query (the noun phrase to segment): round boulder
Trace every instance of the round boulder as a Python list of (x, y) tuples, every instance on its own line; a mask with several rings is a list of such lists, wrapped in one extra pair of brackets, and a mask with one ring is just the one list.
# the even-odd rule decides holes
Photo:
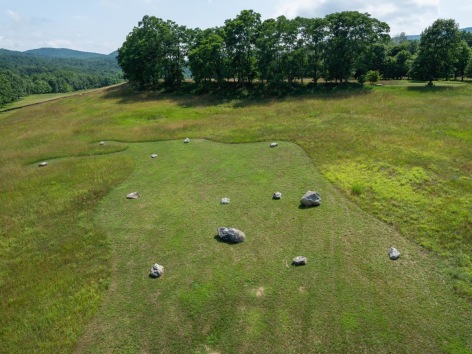
[(246, 235), (241, 231), (237, 229), (233, 228), (224, 227), (220, 227), (217, 229), (218, 233), (218, 237), (223, 241), (229, 243), (241, 243), (245, 241), (246, 237)]
[(321, 198), (318, 192), (311, 191), (307, 191), (302, 197), (300, 203), (306, 207), (315, 206), (319, 206), (321, 203)]
[(297, 266), (306, 265), (307, 263), (307, 258), (303, 256), (298, 256), (294, 258), (292, 262), (292, 265)]
[(392, 260), (396, 260), (400, 257), (400, 253), (396, 248), (392, 247), (391, 247), (388, 252), (389, 258)]
[(157, 278), (163, 275), (164, 271), (164, 267), (163, 266), (158, 264), (159, 263), (155, 263), (152, 267), (149, 274), (149, 277), (153, 278)]

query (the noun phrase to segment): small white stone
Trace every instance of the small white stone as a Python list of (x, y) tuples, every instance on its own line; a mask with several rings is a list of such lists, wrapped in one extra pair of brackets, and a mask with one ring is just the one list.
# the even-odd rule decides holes
[(104, 141), (100, 141), (99, 144), (99, 145), (103, 145), (106, 143)]
[(140, 197), (140, 194), (137, 192), (131, 192), (133, 193), (129, 193), (126, 198), (129, 199), (136, 199)]
[(280, 192), (275, 192), (273, 195), (273, 199), (281, 199), (282, 197), (282, 193)]
[(157, 154), (153, 154), (152, 153), (151, 158), (157, 158)]
[(184, 141), (184, 143), (189, 143), (190, 141), (190, 139), (189, 138), (185, 138)]
[(226, 197), (225, 197), (221, 199), (220, 203), (223, 204), (228, 204), (230, 203), (230, 199)]
[(270, 144), (270, 147), (274, 147), (278, 146), (278, 143), (274, 142)]
[(151, 269), (150, 272), (149, 276), (152, 278), (157, 278), (163, 275), (164, 271), (164, 267), (163, 266), (158, 264), (159, 263), (155, 263)]
[(39, 167), (43, 167), (48, 165), (48, 162), (44, 161), (42, 163), (41, 161), (38, 165)]

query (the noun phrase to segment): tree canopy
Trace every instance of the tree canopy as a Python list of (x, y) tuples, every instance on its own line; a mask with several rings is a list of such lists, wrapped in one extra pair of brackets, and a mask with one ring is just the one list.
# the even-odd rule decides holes
[(233, 81), (241, 85), (249, 85), (256, 79), (269, 85), (290, 85), (296, 80), (310, 79), (315, 84), (320, 79), (342, 83), (354, 78), (361, 80), (370, 71), (377, 71), (383, 79), (400, 79), (406, 77), (424, 80), (463, 77), (469, 73), (470, 49), (470, 36), (458, 30), (458, 25), (452, 20), (438, 20), (423, 32), (420, 41), (412, 41), (403, 33), (391, 40), (388, 24), (371, 17), (368, 13), (349, 11), (334, 13), (321, 18), (310, 18), (298, 17), (292, 20), (282, 16), (261, 21), (261, 15), (251, 10), (244, 10), (233, 19), (225, 20), (224, 26), (207, 29), (189, 29), (152, 16), (145, 16), (127, 37), (119, 51), (118, 60), (128, 80), (140, 88), (155, 88), (162, 84), (173, 86), (181, 84), (183, 70), (190, 70), (192, 78), (200, 86), (214, 81), (219, 85), (226, 81)]
[(126, 78), (141, 88), (154, 87), (160, 82), (172, 85), (178, 84), (181, 80), (179, 74), (185, 66), (189, 67), (196, 82), (234, 80), (241, 84), (250, 84), (256, 78), (269, 83), (292, 82), (296, 79), (310, 78), (316, 82), (320, 77), (341, 82), (346, 81), (362, 67), (361, 56), (373, 51), (376, 43), (386, 43), (388, 39), (389, 26), (385, 23), (372, 18), (367, 14), (351, 11), (332, 14), (323, 19), (319, 18), (312, 19), (298, 17), (292, 20), (283, 16), (261, 22), (261, 15), (251, 10), (244, 10), (233, 19), (226, 20), (223, 27), (204, 30), (182, 28), (171, 21), (167, 21), (151, 16), (145, 16), (127, 37), (118, 53), (118, 61), (124, 72)]
[(460, 51), (459, 49), (461, 42), (460, 34), (458, 24), (452, 19), (446, 20), (442, 19), (438, 19), (429, 27), (424, 30), (421, 36), (418, 55), (413, 65), (414, 76), (420, 79), (427, 80), (432, 84), (433, 79), (449, 77), (454, 73)]

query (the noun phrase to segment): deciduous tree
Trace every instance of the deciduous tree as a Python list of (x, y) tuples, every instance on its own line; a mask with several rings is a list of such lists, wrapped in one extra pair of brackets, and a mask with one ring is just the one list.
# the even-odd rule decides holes
[(352, 75), (359, 64), (359, 60), (366, 51), (376, 42), (385, 42), (390, 39), (388, 35), (389, 27), (387, 24), (376, 19), (371, 18), (369, 14), (363, 14), (356, 11), (346, 11), (325, 16), (328, 24), (327, 48), (325, 57), (327, 62), (328, 78), (346, 82)]
[(451, 77), (454, 72), (454, 68), (457, 62), (458, 56), (458, 50), (460, 42), (460, 35), (457, 23), (451, 19), (438, 19), (429, 27), (422, 32), (420, 41), (418, 54), (413, 64), (412, 73), (415, 79), (429, 80), (431, 86), (434, 79)]

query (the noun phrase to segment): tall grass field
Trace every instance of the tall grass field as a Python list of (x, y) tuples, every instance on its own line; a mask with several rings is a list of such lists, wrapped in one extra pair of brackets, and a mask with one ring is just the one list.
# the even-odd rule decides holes
[[(472, 105), (470, 84), (438, 85), (433, 88), (407, 84), (326, 91), (281, 98), (235, 99), (214, 96), (134, 92), (123, 85), (0, 113), (0, 353), (112, 353), (288, 353), (309, 352), (332, 353), (472, 353)], [(232, 246), (215, 238), (219, 226), (234, 227), (246, 232), (246, 242)], [(310, 189), (321, 193), (321, 207), (300, 208), (300, 197)], [(156, 262), (165, 266), (165, 274), (156, 280), (148, 277), (151, 266)], [(300, 254), (309, 258), (306, 266), (292, 267), (291, 260)], [(392, 245), (402, 253), (399, 259), (391, 262), (386, 253)], [(126, 199), (127, 193), (139, 191), (139, 199)], [(275, 191), (283, 192), (280, 200), (271, 199)], [(222, 197), (231, 198), (228, 205), (219, 204)], [(48, 161), (47, 167), (37, 167), (40, 161)]]

